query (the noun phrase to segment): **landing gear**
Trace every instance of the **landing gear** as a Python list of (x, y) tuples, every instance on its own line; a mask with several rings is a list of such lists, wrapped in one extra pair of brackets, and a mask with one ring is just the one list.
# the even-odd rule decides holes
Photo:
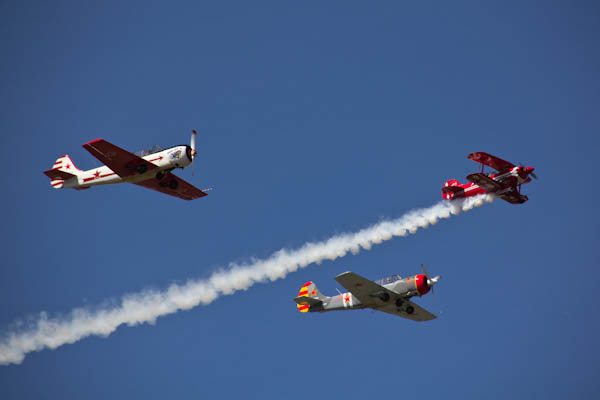
[(165, 174), (161, 171), (156, 174), (156, 179), (160, 181), (161, 180), (164, 178)]
[(400, 298), (399, 297), (396, 301), (396, 303), (395, 303), (397, 307), (402, 307), (403, 303), (403, 300)]
[(178, 182), (175, 180), (171, 180), (168, 185), (172, 190), (176, 190), (178, 186)]
[(388, 302), (390, 300), (390, 296), (387, 292), (383, 291), (379, 291), (371, 294), (370, 297), (376, 298), (384, 302)]
[(145, 164), (142, 164), (138, 166), (137, 165), (136, 169), (140, 175), (146, 173), (148, 168), (147, 167)]
[(406, 311), (407, 314), (412, 314), (414, 311), (414, 307), (410, 306), (408, 306), (405, 311)]

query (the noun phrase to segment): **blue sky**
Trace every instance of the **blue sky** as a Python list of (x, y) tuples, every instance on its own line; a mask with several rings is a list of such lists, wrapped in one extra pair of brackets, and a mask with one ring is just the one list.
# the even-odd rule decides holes
[[(2, 95), (0, 99), (1, 155), (6, 168), (0, 230), (4, 260), (0, 269), (0, 336), (10, 332), (18, 321), (33, 321), (41, 311), (57, 317), (83, 305), (93, 309), (117, 302), (121, 295), (209, 276), (216, 269), (363, 227), (441, 201), (441, 186), (449, 177), (461, 180), (478, 166), (465, 158), (471, 151), (484, 151), (535, 167), (540, 179), (523, 188), (531, 200), (520, 207), (497, 201), (408, 236), (383, 243), (357, 255), (308, 267), (274, 283), (262, 284), (195, 309), (160, 318), (155, 325), (123, 326), (107, 338), (92, 337), (52, 350), (30, 353), (21, 365), (0, 366), (0, 395), (2, 399), (264, 397), (443, 396), (453, 398), (590, 398), (597, 392), (600, 322), (596, 311), (600, 228), (596, 200), (600, 192), (594, 180), (599, 148), (600, 58), (597, 50), (599, 9), (594, 2), (399, 3), (331, 2), (320, 4), (269, 2), (176, 2), (129, 2), (1, 3)], [(215, 187), (207, 198), (187, 202), (127, 184), (83, 191), (53, 190), (42, 172), (66, 152), (82, 170), (99, 165), (80, 145), (100, 137), (132, 151), (157, 143), (164, 146), (186, 143), (193, 128), (199, 131), (195, 176), (189, 168), (177, 174), (199, 187)], [(301, 315), (292, 301), (301, 285), (312, 279), (325, 294), (336, 294), (334, 276), (349, 269), (372, 279), (396, 273), (404, 276), (419, 272), (420, 262), (444, 277), (434, 293), (416, 301), (441, 316), (422, 325), (374, 311)]]

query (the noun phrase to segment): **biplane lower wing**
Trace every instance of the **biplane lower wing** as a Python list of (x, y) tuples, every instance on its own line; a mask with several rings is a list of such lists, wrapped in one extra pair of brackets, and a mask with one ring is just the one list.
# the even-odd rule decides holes
[[(395, 304), (390, 304), (380, 308), (376, 308), (376, 310), (384, 312), (401, 317), (420, 322), (425, 321), (430, 321), (438, 317), (416, 304), (408, 300), (405, 300), (400, 308)], [(410, 307), (412, 307), (412, 311), (410, 314), (406, 311)]]
[(136, 184), (169, 195), (186, 200), (191, 200), (206, 196), (208, 194), (197, 188), (168, 171), (161, 180), (153, 178), (140, 182), (134, 183)]
[(156, 168), (156, 165), (107, 141), (101, 139), (97, 139), (82, 145), (89, 152), (121, 177), (144, 173), (149, 170)]
[(487, 192), (495, 192), (502, 189), (503, 187), (501, 184), (488, 177), (488, 176), (482, 173), (474, 173), (467, 176), (466, 179), (476, 184)]
[(352, 272), (345, 272), (335, 277), (335, 280), (339, 283), (354, 296), (359, 299), (362, 304), (368, 305), (376, 303), (376, 299), (387, 295), (388, 299), (396, 297), (397, 294), (382, 286), (381, 286), (374, 282)]

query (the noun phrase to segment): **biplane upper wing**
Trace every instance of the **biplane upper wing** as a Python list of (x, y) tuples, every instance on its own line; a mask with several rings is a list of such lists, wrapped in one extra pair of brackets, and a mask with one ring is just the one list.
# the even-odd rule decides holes
[(207, 194), (184, 180), (169, 172), (160, 180), (153, 178), (140, 182), (136, 182), (135, 184), (169, 195), (186, 200), (191, 200), (206, 196)]
[(380, 308), (376, 308), (376, 310), (384, 312), (419, 322), (424, 321), (428, 321), (437, 318), (437, 316), (428, 311), (414, 303), (408, 300), (404, 300), (404, 304), (412, 307), (414, 311), (410, 314), (406, 313), (404, 306), (401, 308), (392, 303), (384, 306)]
[(146, 172), (146, 171), (157, 167), (156, 165), (142, 158), (119, 147), (102, 139), (96, 139), (83, 145), (83, 147), (121, 177), (124, 177)]
[(474, 173), (467, 176), (466, 179), (476, 184), (488, 192), (496, 192), (504, 187), (498, 182), (490, 178), (486, 175), (482, 173)]
[(335, 277), (335, 280), (343, 286), (347, 290), (360, 300), (361, 303), (367, 305), (375, 303), (375, 299), (379, 297), (382, 293), (386, 293), (391, 297), (396, 296), (396, 293), (372, 281), (358, 275), (352, 272), (345, 272)]
[(474, 161), (485, 165), (495, 169), (501, 172), (508, 170), (516, 166), (515, 165), (499, 158), (491, 155), (484, 152), (474, 152), (470, 154), (469, 153), (468, 158)]

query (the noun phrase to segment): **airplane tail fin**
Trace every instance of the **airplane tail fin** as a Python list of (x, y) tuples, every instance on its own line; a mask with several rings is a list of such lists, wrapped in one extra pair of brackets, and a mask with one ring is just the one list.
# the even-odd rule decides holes
[(442, 189), (442, 195), (443, 199), (450, 200), (452, 199), (460, 193), (465, 193), (461, 183), (455, 179), (451, 179), (446, 181)]
[(317, 288), (313, 282), (308, 282), (302, 286), (298, 294), (298, 297), (294, 299), (300, 312), (308, 312), (311, 307), (314, 307), (322, 304), (328, 297), (323, 295)]
[(65, 181), (75, 177), (81, 173), (82, 171), (77, 168), (71, 159), (68, 155), (63, 155), (56, 160), (52, 168), (43, 172), (51, 179), (50, 183), (54, 188), (58, 189), (63, 187)]

